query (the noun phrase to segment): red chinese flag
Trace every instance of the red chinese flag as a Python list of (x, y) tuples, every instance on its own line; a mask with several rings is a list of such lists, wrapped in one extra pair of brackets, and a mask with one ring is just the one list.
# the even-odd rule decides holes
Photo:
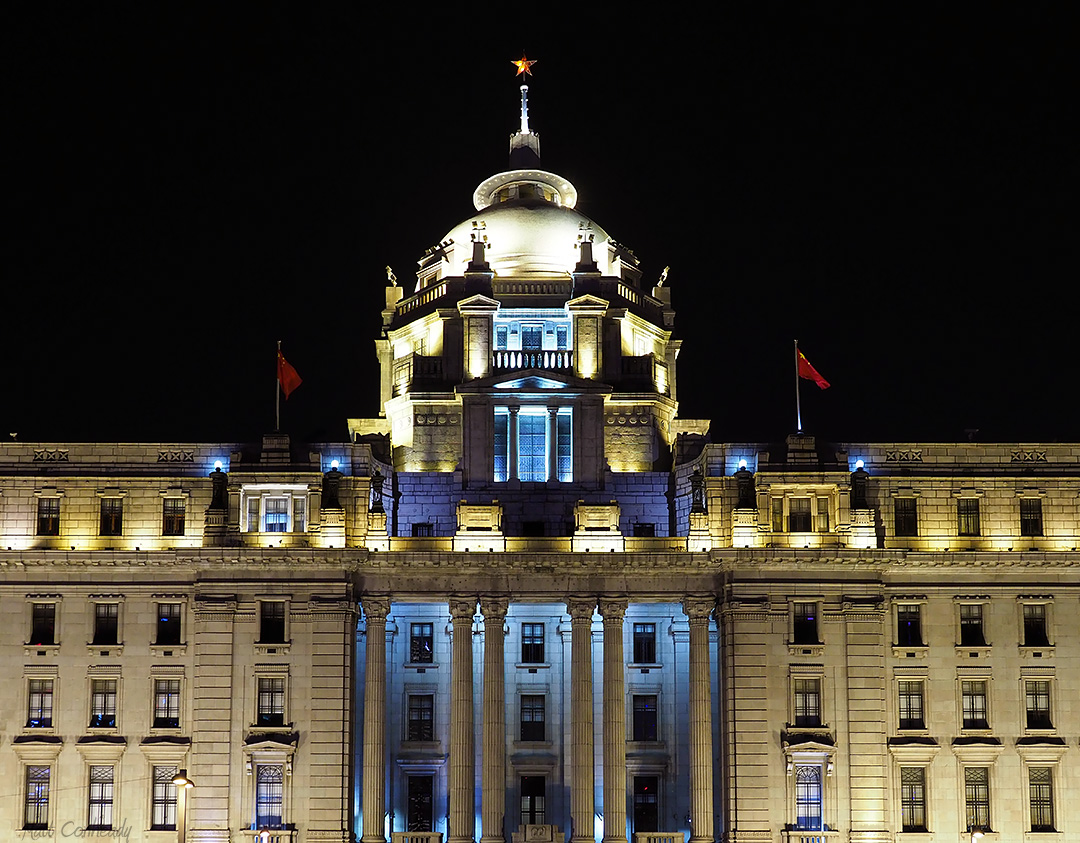
[(286, 400), (295, 389), (301, 385), (302, 380), (293, 366), (287, 361), (279, 350), (277, 356), (277, 377), (285, 396)]
[(798, 351), (798, 358), (797, 362), (798, 370), (798, 374), (801, 378), (814, 381), (817, 386), (821, 389), (827, 389), (830, 385), (828, 381), (812, 366), (802, 352)]

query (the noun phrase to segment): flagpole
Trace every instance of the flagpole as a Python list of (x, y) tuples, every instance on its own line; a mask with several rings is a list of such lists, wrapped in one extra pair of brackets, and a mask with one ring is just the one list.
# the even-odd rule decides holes
[(798, 342), (796, 338), (794, 342), (795, 348), (795, 373), (797, 420), (797, 433), (801, 434), (802, 430), (801, 421), (801, 411), (799, 375), (799, 361)]
[(280, 404), (281, 382), (281, 366), (280, 362), (281, 356), (281, 340), (277, 341), (277, 353), (276, 368), (277, 374), (275, 379), (276, 383), (275, 421), (275, 433), (280, 432)]

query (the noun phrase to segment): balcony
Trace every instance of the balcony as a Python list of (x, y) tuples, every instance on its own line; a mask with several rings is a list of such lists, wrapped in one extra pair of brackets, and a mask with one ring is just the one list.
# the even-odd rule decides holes
[(817, 831), (795, 830), (786, 830), (782, 832), (782, 839), (783, 843), (838, 843), (841, 839), (841, 832), (837, 831)]
[(279, 829), (244, 829), (239, 831), (240, 839), (246, 843), (292, 843), (297, 839), (295, 830)]
[(398, 396), (409, 392), (436, 389), (443, 385), (445, 380), (443, 362), (441, 357), (411, 354), (394, 361), (392, 377), (393, 381), (393, 395)]
[(503, 350), (493, 352), (492, 365), (493, 373), (497, 373), (530, 368), (552, 371), (571, 371), (573, 366), (573, 352), (568, 350), (530, 351)]

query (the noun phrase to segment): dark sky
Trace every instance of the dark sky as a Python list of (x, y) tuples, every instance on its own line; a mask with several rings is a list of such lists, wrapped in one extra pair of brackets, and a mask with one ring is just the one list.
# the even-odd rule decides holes
[(679, 373), (682, 418), (712, 418), (714, 441), (780, 439), (794, 428), (793, 338), (833, 386), (824, 392), (805, 382), (802, 411), (806, 430), (832, 440), (954, 440), (973, 427), (979, 440), (1080, 441), (1076, 393), (1077, 270), (1075, 252), (1076, 73), (1066, 17), (1049, 6), (965, 13), (853, 8), (720, 10), (685, 19), (628, 20), (592, 4), (560, 19), (511, 20), (498, 11), (371, 13), (356, 5), (260, 3), (195, 11), (156, 4), (28, 4), (5, 26), (6, 231), (1, 424), (24, 440), (184, 441), (249, 439), (273, 429), (275, 344), (278, 339), (305, 382), (284, 407), (283, 427), (299, 439), (344, 439), (346, 417), (377, 414), (375, 347), (388, 262), (410, 290), (416, 258), (471, 212), (475, 184), (506, 167), (507, 139), (516, 126), (518, 91), (510, 61), (525, 52), (538, 61), (530, 82), (531, 126), (541, 134), (544, 167), (570, 178), (579, 190), (579, 209), (636, 252), (648, 278), (668, 265), (683, 350)]

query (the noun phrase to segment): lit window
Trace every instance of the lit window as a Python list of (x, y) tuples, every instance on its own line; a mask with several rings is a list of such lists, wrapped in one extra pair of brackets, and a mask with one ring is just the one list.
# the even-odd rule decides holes
[(900, 769), (901, 787), (901, 799), (902, 831), (911, 833), (927, 831), (925, 769), (920, 767), (905, 767)]
[(964, 729), (979, 729), (984, 730), (989, 728), (987, 705), (987, 682), (980, 680), (966, 680), (961, 682), (962, 702), (962, 723)]
[(520, 741), (545, 741), (545, 697), (541, 695), (522, 695), (520, 705)]
[(789, 505), (789, 532), (810, 532), (812, 524), (811, 521), (811, 509), (812, 499), (807, 497), (805, 498), (791, 498)]
[(286, 605), (283, 601), (271, 600), (264, 600), (259, 602), (260, 612), (260, 631), (259, 644), (278, 644), (285, 643)]
[(33, 603), (31, 609), (32, 623), (30, 645), (54, 645), (56, 641), (55, 631), (56, 607), (55, 603)]
[(830, 502), (828, 498), (824, 497), (817, 497), (815, 500), (815, 530), (820, 533), (825, 533), (829, 532), (829, 512)]
[(114, 767), (107, 765), (92, 765), (89, 770), (88, 815), (87, 830), (112, 830), (113, 818), (114, 776)]
[(299, 496), (292, 497), (292, 532), (306, 532), (307, 527), (306, 516), (306, 498)]
[(523, 623), (521, 627), (522, 631), (522, 647), (521, 662), (526, 663), (543, 663), (545, 658), (544, 623)]
[(552, 414), (547, 407), (525, 406), (512, 411), (504, 407), (495, 407), (494, 430), (494, 478), (497, 483), (511, 480), (516, 466), (516, 479), (527, 482), (542, 482), (552, 479), (569, 483), (573, 478), (572, 441), (572, 412), (570, 408), (560, 408)]
[(23, 830), (43, 830), (49, 827), (49, 813), (50, 781), (51, 769), (47, 766), (27, 766), (25, 779), (26, 785)]
[(152, 781), (151, 830), (176, 830), (177, 802), (177, 786), (173, 781), (179, 771), (177, 766), (166, 766), (154, 765), (153, 770)]
[(165, 646), (181, 644), (181, 615), (182, 603), (157, 603), (156, 644)]
[(176, 679), (157, 679), (154, 683), (154, 707), (153, 728), (179, 728), (180, 691), (180, 681)]
[(31, 679), (29, 684), (27, 728), (48, 728), (52, 727), (53, 711), (53, 697), (54, 687), (52, 679)]
[(433, 663), (433, 623), (412, 623), (410, 627), (410, 662), (420, 664)]
[(820, 727), (822, 722), (821, 707), (821, 683), (819, 678), (796, 678), (794, 682), (794, 725), (802, 727)]
[(923, 641), (921, 633), (921, 608), (919, 604), (897, 605), (897, 646), (904, 647), (916, 647), (923, 646)]
[(117, 679), (96, 679), (91, 681), (91, 712), (89, 728), (116, 728), (117, 701)]
[(796, 806), (796, 829), (801, 830), (817, 831), (822, 830), (822, 805), (823, 801), (822, 784), (822, 768), (817, 765), (797, 765), (794, 770)]
[(434, 741), (434, 694), (411, 694), (408, 698), (408, 715), (406, 741)]
[(257, 725), (264, 727), (280, 727), (285, 725), (285, 677), (259, 677), (257, 684)]
[(518, 412), (518, 476), (522, 481), (542, 482), (547, 480), (548, 475), (547, 442), (547, 414), (537, 414), (526, 412)]
[(974, 536), (981, 535), (980, 524), (980, 503), (978, 498), (959, 498), (957, 502), (958, 536)]
[(964, 771), (966, 819), (966, 826), (972, 829), (986, 830), (990, 829), (990, 804), (989, 771), (986, 767), (966, 767)]
[(656, 664), (656, 623), (634, 623), (633, 628), (633, 660), (635, 664)]
[(818, 644), (817, 604), (812, 602), (795, 602), (793, 610), (793, 644)]
[(1045, 730), (1052, 729), (1050, 690), (1050, 682), (1046, 680), (1025, 681), (1025, 695), (1026, 725), (1027, 729)]
[(119, 603), (97, 603), (94, 607), (94, 634), (92, 644), (97, 645), (117, 645), (118, 637)]
[(37, 503), (37, 536), (58, 536), (60, 532), (60, 497), (39, 497)]
[(258, 765), (256, 777), (256, 796), (255, 827), (261, 829), (280, 829), (283, 825), (284, 788), (284, 773), (282, 765)]
[(963, 603), (959, 606), (960, 626), (960, 646), (985, 646), (985, 640), (983, 624), (983, 604), (971, 604)]
[(894, 504), (894, 532), (896, 537), (914, 537), (918, 535), (917, 505), (917, 498), (896, 498)]
[(782, 498), (771, 498), (771, 528), (773, 532), (784, 532), (783, 517), (783, 504), (784, 502)]
[(658, 741), (657, 716), (658, 712), (657, 695), (633, 695), (633, 741)]
[(1047, 613), (1045, 604), (1023, 604), (1024, 645), (1029, 647), (1036, 646), (1049, 646), (1049, 640), (1047, 628)]
[(899, 721), (898, 726), (900, 730), (925, 729), (923, 682), (914, 680), (900, 680), (898, 684), (898, 707)]
[(123, 498), (102, 498), (100, 508), (100, 536), (122, 536), (123, 518)]
[(163, 498), (163, 507), (162, 536), (183, 536), (185, 532), (186, 501), (182, 498)]
[(263, 528), (265, 532), (288, 532), (289, 522), (289, 499), (284, 497), (270, 497), (265, 500), (265, 518)]
[(1029, 774), (1030, 830), (1034, 832), (1055, 832), (1052, 767), (1030, 767)]
[(1026, 537), (1037, 537), (1043, 535), (1042, 499), (1037, 498), (1020, 498), (1020, 535)]
[(546, 820), (545, 799), (546, 782), (544, 776), (522, 776), (520, 781), (522, 802), (521, 807), (522, 814), (521, 821), (523, 825), (544, 825)]
[(255, 490), (247, 493), (247, 518), (246, 531), (251, 532), (282, 533), (303, 533), (307, 530), (306, 512), (306, 495), (299, 491), (275, 490), (273, 494), (261, 495)]

